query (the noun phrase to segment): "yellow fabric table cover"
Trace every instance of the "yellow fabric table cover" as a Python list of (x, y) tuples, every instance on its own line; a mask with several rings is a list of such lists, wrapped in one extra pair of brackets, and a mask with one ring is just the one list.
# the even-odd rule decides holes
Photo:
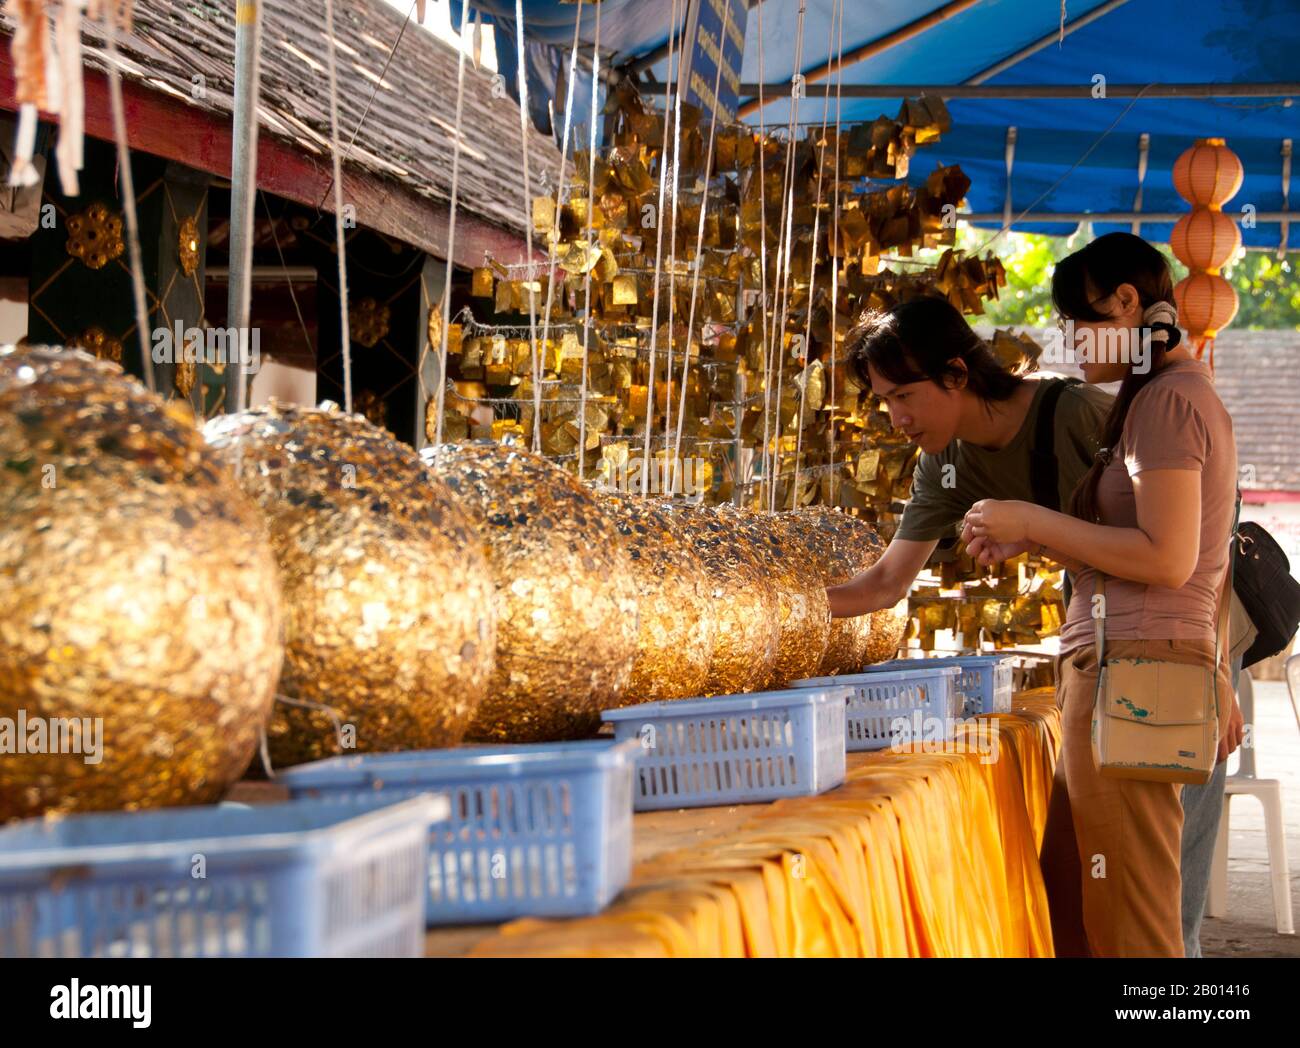
[[(1050, 688), (1017, 694), (1013, 712), (960, 727), (955, 752), (850, 754), (847, 782), (826, 794), (756, 806), (735, 832), (704, 844), (664, 852), (637, 866), (628, 887), (606, 911), (595, 917), (562, 921), (529, 919), (512, 922), (473, 948), (471, 956), (710, 957), (941, 956), (1052, 956), (1050, 923), (1038, 858), (1060, 738), (1060, 720)], [(999, 759), (990, 762), (977, 747), (994, 738)]]

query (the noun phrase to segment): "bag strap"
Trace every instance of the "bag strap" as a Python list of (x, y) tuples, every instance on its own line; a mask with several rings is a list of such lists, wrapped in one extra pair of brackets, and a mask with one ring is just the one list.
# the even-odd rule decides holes
[(1067, 387), (1078, 384), (1080, 380), (1072, 377), (1058, 380), (1045, 380), (1046, 386), (1041, 395), (1029, 457), (1030, 485), (1034, 503), (1055, 511), (1060, 511), (1059, 490), (1059, 465), (1055, 452), (1055, 414), (1060, 397)]
[[(1228, 631), (1230, 624), (1229, 602), (1233, 589), (1234, 569), (1232, 543), (1236, 530), (1241, 500), (1238, 492), (1233, 524), (1230, 533), (1229, 548), (1224, 577), (1220, 586), (1216, 612), (1215, 648), (1212, 672), (1214, 686), (1216, 719), (1219, 715), (1218, 670), (1221, 653), (1228, 650)], [(1101, 671), (1105, 661), (1105, 575), (1098, 571), (1095, 575), (1094, 595), (1100, 595), (1102, 600), (1094, 610), (1094, 639), (1098, 672), (1097, 690), (1100, 691)]]

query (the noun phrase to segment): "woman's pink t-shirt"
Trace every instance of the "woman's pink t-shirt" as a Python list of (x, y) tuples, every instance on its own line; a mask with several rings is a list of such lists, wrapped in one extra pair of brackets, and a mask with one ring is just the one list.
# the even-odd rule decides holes
[[(1197, 361), (1179, 361), (1163, 367), (1135, 397), (1127, 416), (1119, 446), (1100, 479), (1096, 497), (1102, 524), (1135, 528), (1138, 523), (1132, 478), (1144, 470), (1168, 469), (1195, 470), (1201, 473), (1200, 551), (1194, 572), (1183, 586), (1175, 589), (1106, 576), (1106, 640), (1213, 640), (1219, 590), (1227, 563), (1229, 537), (1236, 501), (1237, 455), (1230, 417), (1216, 392), (1209, 368)], [(1095, 642), (1092, 612), (1095, 572), (1087, 567), (1074, 578), (1074, 590), (1061, 636), (1062, 654)]]

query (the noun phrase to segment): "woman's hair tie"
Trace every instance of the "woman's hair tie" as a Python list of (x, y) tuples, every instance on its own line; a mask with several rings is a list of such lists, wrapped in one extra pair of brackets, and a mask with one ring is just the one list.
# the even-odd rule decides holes
[(1151, 329), (1151, 340), (1167, 342), (1164, 350), (1168, 351), (1178, 345), (1181, 340), (1181, 332), (1177, 325), (1178, 320), (1177, 309), (1173, 303), (1161, 300), (1145, 308), (1143, 315), (1143, 326)]

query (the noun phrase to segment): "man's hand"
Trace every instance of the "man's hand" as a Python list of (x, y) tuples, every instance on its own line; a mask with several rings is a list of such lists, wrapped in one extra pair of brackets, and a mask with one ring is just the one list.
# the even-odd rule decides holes
[(998, 543), (984, 537), (972, 536), (968, 538), (965, 529), (963, 535), (968, 554), (981, 566), (992, 566), (1026, 552), (1031, 544), (1027, 542), (1011, 543)]
[(1241, 745), (1244, 734), (1244, 718), (1235, 693), (1233, 697), (1233, 706), (1224, 736), (1219, 740), (1217, 761), (1222, 762)]

